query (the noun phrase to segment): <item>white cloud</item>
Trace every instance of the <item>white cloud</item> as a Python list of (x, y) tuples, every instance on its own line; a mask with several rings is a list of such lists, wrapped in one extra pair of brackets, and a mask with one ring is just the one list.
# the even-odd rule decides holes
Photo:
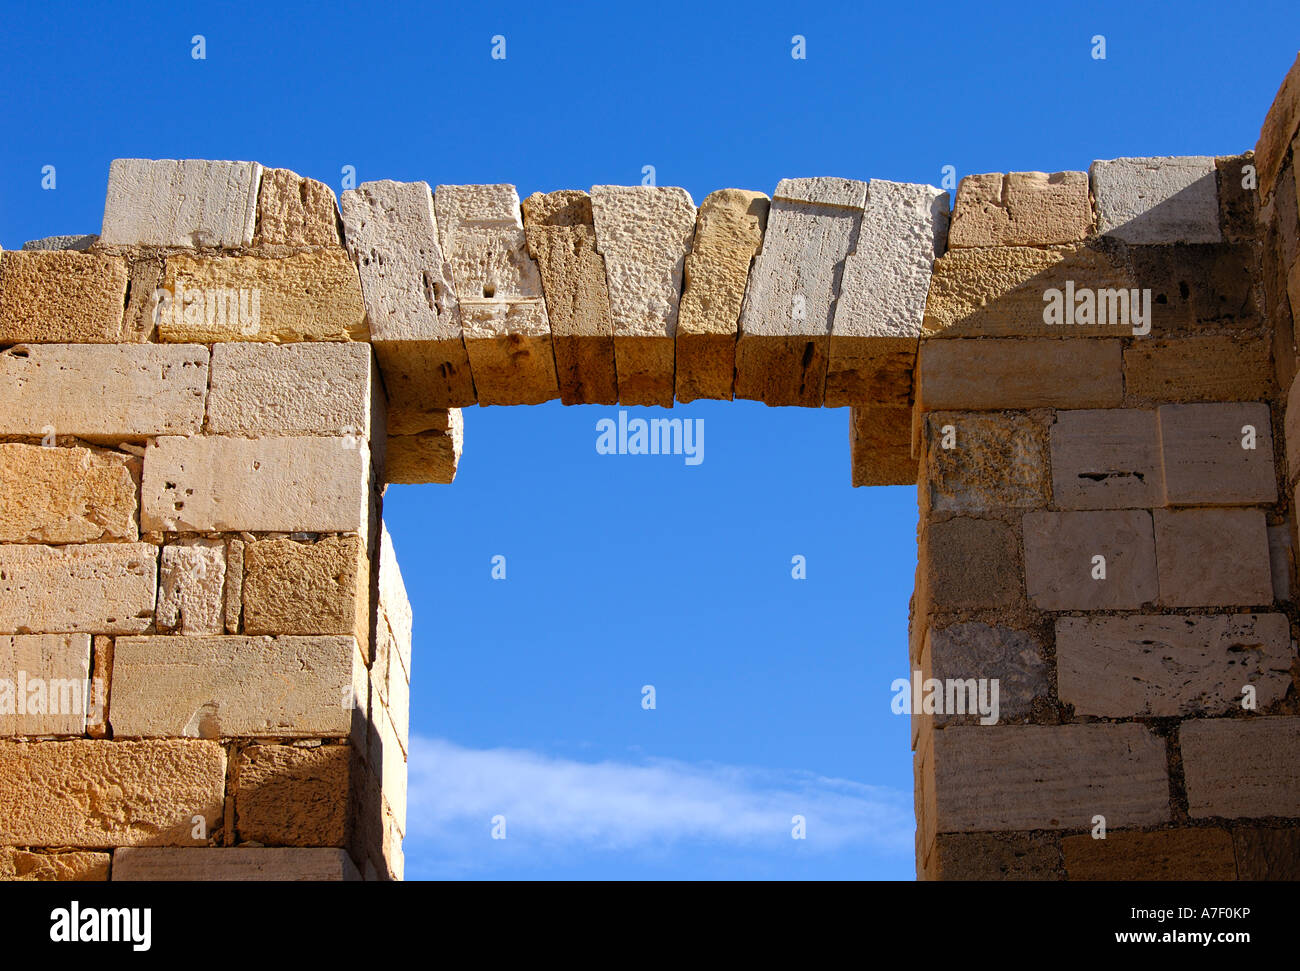
[(516, 749), (472, 750), (441, 739), (412, 737), (409, 773), (407, 851), (437, 857), (442, 864), (472, 866), (492, 859), (490, 833), (492, 816), (505, 815), (510, 852), (577, 858), (593, 850), (637, 850), (698, 841), (729, 849), (781, 850), (791, 848), (792, 816), (806, 817), (807, 839), (798, 845), (802, 852), (826, 852), (850, 846), (892, 855), (913, 851), (912, 793), (802, 772), (779, 772), (711, 763), (693, 764), (669, 760), (587, 763)]

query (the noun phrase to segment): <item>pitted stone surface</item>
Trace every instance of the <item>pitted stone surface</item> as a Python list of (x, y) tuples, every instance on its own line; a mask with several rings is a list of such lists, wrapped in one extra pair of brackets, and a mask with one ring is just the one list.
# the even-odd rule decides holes
[(128, 275), (126, 261), (119, 257), (60, 250), (36, 250), (25, 252), (6, 252), (0, 259), (0, 342), (58, 342), (103, 343), (128, 342), (136, 339), (123, 324)]
[(948, 243), (950, 248), (996, 246), (1039, 246), (1078, 242), (1086, 238), (1091, 227), (1092, 215), (1088, 173), (1067, 171), (1049, 174), (1040, 172), (991, 173), (965, 176), (959, 185)]
[(26, 633), (35, 631), (110, 634), (141, 633), (152, 626), (157, 586), (157, 547), (143, 543), (108, 543), (57, 547), (26, 545), (0, 546), (0, 633)]
[(256, 222), (258, 193), (262, 169), (257, 162), (189, 160), (116, 159), (111, 163), (101, 239), (107, 245), (129, 245), (232, 248), (252, 244)]
[(1046, 436), (1042, 423), (1026, 415), (1011, 413), (975, 414), (963, 412), (932, 412), (923, 416), (926, 456), (925, 481), (922, 487), (922, 507), (937, 511), (971, 512), (1011, 508), (1034, 508), (1046, 505), (1050, 492), (1047, 479)]
[(219, 634), (224, 631), (224, 597), (226, 574), (226, 543), (219, 539), (189, 539), (163, 547), (160, 565), (158, 602), (156, 617), (158, 629), (188, 635)]
[(1206, 156), (1129, 158), (1094, 161), (1090, 170), (1098, 215), (1098, 229), (1101, 234), (1136, 244), (1191, 243), (1217, 243), (1221, 238), (1215, 158)]
[(85, 543), (103, 540), (138, 540), (137, 503), (140, 461), (133, 455), (96, 449), (53, 447), (13, 443), (0, 445), (0, 543)]
[(337, 209), (333, 189), (319, 181), (303, 177), (287, 169), (262, 169), (257, 214), (256, 239), (259, 244), (289, 246), (340, 246)]
[(1050, 432), (1053, 497), (1056, 505), (1064, 509), (1103, 509), (1150, 508), (1163, 503), (1163, 481), (1155, 411), (1131, 409), (1059, 410)]

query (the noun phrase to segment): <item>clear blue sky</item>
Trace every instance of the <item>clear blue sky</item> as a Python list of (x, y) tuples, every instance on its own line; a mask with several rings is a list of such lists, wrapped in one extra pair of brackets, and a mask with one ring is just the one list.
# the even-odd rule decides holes
[[(686, 186), (696, 201), (724, 186), (771, 190), (781, 177), (830, 174), (939, 184), (942, 172), (1085, 169), (1094, 157), (1234, 153), (1247, 149), (1300, 42), (1295, 0), (1235, 8), (1212, 2), (1048, 4), (673, 3), (574, 6), (504, 1), (475, 9), (438, 4), (138, 5), (5, 4), (1, 13), (0, 244), (99, 229), (109, 161), (116, 157), (251, 158), (339, 185), (341, 167), (355, 165), (358, 179), (515, 183), (521, 192), (640, 181), (643, 165), (655, 165), (658, 184)], [(890, 681), (906, 674), (906, 613), (915, 565), (916, 496), (910, 488), (850, 489), (847, 410), (770, 409), (753, 403), (678, 405), (676, 416), (705, 419), (705, 460), (595, 454), (595, 422), (617, 408), (467, 409), (465, 455), (456, 485), (392, 488), (385, 506), (416, 613), (409, 877), (913, 877), (911, 775), (906, 719), (890, 713)], [(808, 839), (790, 839), (790, 816), (808, 817)], [(641, 685), (656, 685), (658, 709), (641, 709)], [(491, 816), (506, 815), (507, 840), (490, 839)], [(808, 580), (790, 578), (793, 555), (807, 556)], [(1107, 60), (1090, 57), (1092, 35), (1106, 35)], [(806, 37), (807, 60), (790, 58), (792, 35)], [(41, 190), (43, 165), (56, 166), (57, 189)], [(491, 580), (491, 559), (506, 556), (507, 579)], [(194, 34), (205, 36), (206, 60), (190, 57)], [(489, 57), (496, 34), (506, 37), (506, 60)]]

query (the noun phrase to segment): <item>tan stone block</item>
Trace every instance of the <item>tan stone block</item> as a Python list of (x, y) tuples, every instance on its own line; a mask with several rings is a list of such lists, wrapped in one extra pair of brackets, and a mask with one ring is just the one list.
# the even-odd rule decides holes
[(1060, 880), (1060, 848), (1057, 837), (1040, 834), (950, 833), (937, 835), (933, 851), (934, 872), (928, 879), (955, 881)]
[(1300, 879), (1300, 828), (1255, 829), (1249, 828), (1237, 828), (1233, 833), (1238, 879), (1249, 880), (1295, 881)]
[(1245, 684), (1255, 687), (1257, 705), (1264, 710), (1284, 698), (1291, 685), (1291, 667), (1296, 655), (1291, 648), (1289, 622), (1284, 614), (1235, 614), (1231, 615), (1143, 615), (1120, 617), (1061, 617), (1056, 620), (1057, 689), (1062, 702), (1073, 706), (1077, 714), (1116, 718), (1224, 714), (1240, 708)]
[(53, 433), (116, 443), (158, 435), (195, 433), (201, 428), (208, 377), (208, 348), (197, 345), (16, 345), (0, 352), (0, 434), (42, 436)]
[(1180, 829), (1151, 832), (1108, 832), (1104, 839), (1095, 839), (1090, 835), (1065, 836), (1061, 842), (1066, 871), (1070, 880), (1130, 880), (1135, 881), (1202, 880), (1235, 880), (1237, 876), (1232, 839), (1225, 829)]
[(122, 848), (114, 852), (113, 881), (349, 881), (360, 880), (360, 873), (344, 849), (245, 847), (180, 848)]
[(92, 700), (87, 691), (90, 668), (91, 636), (84, 634), (33, 634), (0, 637), (0, 736), (32, 736), (83, 735), (87, 726), (87, 709)]
[(1263, 606), (1273, 603), (1272, 577), (1265, 514), (1256, 509), (1199, 509), (1173, 510), (1157, 509), (1155, 513), (1156, 556), (1159, 575), (1160, 603), (1166, 606)]
[(314, 542), (299, 542), (289, 539), (269, 539), (248, 543), (245, 548), (243, 591), (244, 632), (248, 634), (353, 634), (362, 645), (369, 641), (369, 598), (368, 561), (362, 540), (356, 535), (321, 538)]
[(158, 295), (163, 279), (164, 261), (161, 256), (149, 255), (150, 250), (129, 252), (127, 256), (129, 273), (127, 300), (123, 323), (123, 342), (152, 340), (156, 327), (156, 315), (159, 309)]
[(118, 257), (64, 250), (60, 251), (6, 251), (0, 259), (0, 344), (20, 342), (45, 343), (117, 343), (133, 339), (123, 325), (128, 274), (126, 261)]
[(1005, 508), (1033, 508), (1047, 506), (1050, 494), (1047, 478), (1046, 433), (1042, 423), (1026, 415), (1010, 413), (992, 414), (954, 412), (934, 412), (924, 415), (925, 480), (921, 492), (923, 510), (973, 512)]
[(831, 333), (828, 342), (829, 361), (824, 395), (826, 407), (858, 406), (871, 407), (911, 407), (914, 369), (916, 362), (915, 346), (903, 351), (882, 349), (895, 344), (893, 340), (868, 337), (847, 337)]
[(314, 846), (346, 847), (350, 842), (355, 819), (350, 789), (354, 755), (349, 745), (323, 745), (311, 748), (277, 745), (253, 745), (242, 750), (238, 757), (235, 802), (236, 825), (239, 841), (252, 841), (270, 846)]
[(1091, 828), (1093, 815), (1104, 815), (1110, 828), (1158, 824), (1170, 818), (1169, 789), (1164, 742), (1141, 724), (1030, 725), (951, 727), (933, 733), (935, 816), (936, 832)]
[(157, 548), (143, 542), (57, 547), (34, 545), (0, 546), (0, 633), (26, 633), (36, 631), (56, 633), (137, 633), (147, 630), (153, 623), (157, 576)]
[[(1034, 701), (1048, 697), (1048, 672), (1043, 645), (1038, 638), (1028, 632), (976, 622), (954, 624), (941, 629), (927, 628), (919, 666), (923, 681), (933, 678), (948, 684), (984, 679), (998, 683), (997, 712), (979, 712), (977, 704), (966, 704), (967, 712), (946, 709), (931, 715), (913, 710), (913, 716), (932, 720), (934, 727), (958, 723), (972, 724), (995, 715), (1001, 723), (1024, 718), (1032, 713)], [(973, 692), (968, 698), (952, 697), (958, 705), (979, 700)]]
[[(1086, 512), (1030, 512), (1024, 516), (1025, 577), (1029, 597), (1039, 609), (1050, 610), (1136, 609), (1157, 598), (1157, 559), (1150, 512), (1143, 510)], [(1095, 560), (1098, 556), (1104, 557), (1104, 564)]]
[(346, 737), (353, 730), (354, 700), (365, 691), (365, 661), (351, 636), (283, 637), (278, 638), (235, 636), (207, 637), (147, 636), (117, 638), (114, 652), (111, 719), (115, 738), (139, 737), (227, 738), (232, 737)]
[(0, 881), (59, 881), (100, 882), (109, 880), (110, 853), (79, 851), (54, 853), (38, 853), (10, 848), (0, 848)]
[(1272, 816), (1300, 817), (1300, 717), (1270, 717), (1200, 719), (1183, 722), (1179, 732), (1190, 817), (1258, 818)]
[(1277, 500), (1269, 408), (1266, 403), (1163, 405), (1158, 410), (1158, 416), (1166, 502), (1170, 504), (1225, 505), (1270, 504)]
[(923, 340), (918, 361), (918, 400), (923, 410), (965, 409), (980, 410), (1025, 409), (1043, 407), (1074, 408), (1118, 407), (1123, 399), (1121, 345), (1117, 340), (980, 340)]
[(1008, 606), (1023, 602), (1021, 557), (1016, 529), (1001, 521), (959, 517), (925, 527), (921, 538), (920, 565), (925, 587), (933, 601), (934, 609), (941, 610)]
[(213, 346), (206, 430), (210, 433), (255, 437), (269, 434), (351, 436), (368, 439), (387, 433), (382, 425), (384, 397), (369, 345), (359, 343), (300, 343), (285, 345), (262, 343), (226, 343)]
[(54, 742), (0, 742), (0, 790), (6, 794), (6, 811), (0, 815), (0, 844), (31, 847), (95, 847), (147, 845), (194, 845), (195, 816), (206, 822), (207, 835), (220, 833), (227, 758), (221, 746), (213, 742), (168, 740), (141, 742), (92, 740), (70, 740)]
[(357, 270), (343, 249), (327, 249), (280, 258), (253, 256), (212, 257), (177, 254), (166, 257), (163, 287), (171, 296), (159, 312), (158, 334), (161, 341), (180, 342), (346, 340), (369, 340), (365, 310)]
[[(996, 337), (1027, 336), (1058, 338), (1125, 337), (1140, 331), (1131, 291), (1138, 285), (1120, 261), (1097, 246), (1080, 244), (1046, 249), (1024, 246), (952, 250), (936, 261), (926, 304), (923, 332), (926, 337)], [(1059, 320), (1048, 312), (1062, 308)], [(1049, 290), (1057, 293), (1049, 300)]]
[(676, 399), (686, 403), (701, 398), (732, 400), (739, 320), (751, 264), (761, 246), (771, 200), (763, 193), (726, 188), (710, 194), (700, 204), (693, 243), (684, 263), (684, 278), (676, 341)]
[(1129, 409), (1059, 410), (1050, 431), (1053, 502), (1062, 509), (1103, 509), (1148, 508), (1163, 503), (1162, 470), (1155, 411)]
[(102, 540), (138, 540), (137, 500), (140, 460), (124, 453), (84, 448), (58, 448), (21, 444), (0, 444), (0, 543), (81, 543)]
[(226, 547), (227, 573), (224, 600), (224, 616), (225, 632), (232, 634), (240, 633), (242, 625), (243, 584), (245, 543), (241, 540), (229, 539)]
[(334, 193), (327, 185), (313, 179), (302, 177), (287, 169), (262, 168), (257, 207), (257, 221), (254, 238), (255, 245), (316, 246), (335, 247), (343, 245), (338, 228), (339, 220)]
[(442, 426), (408, 435), (390, 435), (387, 440), (383, 474), (385, 482), (405, 484), (433, 483), (448, 484), (454, 481), (463, 449), (464, 427), (461, 409), (451, 409), (444, 414)]
[(370, 489), (369, 451), (359, 439), (324, 437), (266, 437), (251, 439), (212, 437), (162, 437), (148, 443), (142, 491), (142, 527), (146, 530), (181, 531), (265, 530), (270, 531), (355, 532), (365, 530)]
[(618, 401), (613, 331), (604, 258), (597, 250), (591, 200), (585, 192), (566, 190), (547, 194), (535, 193), (523, 201), (522, 209), (528, 253), (536, 260), (541, 275), (553, 345), (560, 397), (564, 404), (614, 404)]
[(109, 707), (111, 699), (111, 672), (113, 653), (113, 638), (105, 635), (95, 635), (92, 640), (91, 671), (91, 700), (87, 714), (86, 733), (93, 738), (107, 738), (109, 734)]
[(852, 462), (852, 486), (883, 485), (914, 485), (918, 477), (918, 462), (912, 455), (910, 444), (911, 406), (857, 406), (850, 410), (850, 442)]
[(995, 173), (965, 176), (959, 186), (948, 239), (949, 248), (993, 246), (1042, 246), (1082, 241), (1090, 234), (1093, 220), (1088, 174), (1079, 170), (1048, 174), (1040, 172)]
[(1124, 351), (1126, 402), (1131, 403), (1258, 401), (1271, 397), (1273, 380), (1269, 345), (1256, 337), (1208, 336), (1138, 341)]
[(156, 621), (158, 629), (187, 635), (220, 634), (224, 629), (224, 599), (226, 572), (225, 541), (217, 539), (188, 539), (162, 548)]
[(1289, 146), (1300, 122), (1300, 54), (1282, 82), (1263, 123), (1255, 151), (1259, 182), (1259, 196), (1263, 199), (1269, 196), (1280, 171)]

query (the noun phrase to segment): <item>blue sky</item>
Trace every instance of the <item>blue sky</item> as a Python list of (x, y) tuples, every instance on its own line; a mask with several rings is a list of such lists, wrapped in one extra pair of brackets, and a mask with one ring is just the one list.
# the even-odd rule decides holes
[[(515, 183), (521, 192), (637, 182), (650, 164), (660, 185), (684, 185), (697, 201), (721, 186), (771, 190), (781, 177), (823, 175), (939, 183), (945, 164), (961, 175), (984, 171), (1085, 169), (1094, 157), (1235, 153), (1253, 146), (1264, 114), (1300, 43), (1294, 0), (1235, 8), (1206, 2), (1049, 4), (672, 3), (569, 6), (505, 1), (475, 9), (439, 4), (175, 5), (5, 5), (1, 12), (0, 243), (9, 249), (40, 235), (98, 232), (109, 161), (116, 157), (240, 158), (290, 168), (338, 187), (343, 165), (364, 179)], [(890, 681), (906, 674), (907, 607), (915, 564), (913, 489), (850, 489), (847, 410), (770, 409), (755, 403), (678, 405), (673, 414), (705, 421), (705, 461), (692, 467), (679, 457), (597, 455), (595, 423), (618, 409), (553, 405), (466, 411), (466, 453), (455, 485), (391, 488), (385, 508), (416, 613), (408, 870), (409, 877), (913, 877), (911, 775), (905, 718), (890, 713)], [(807, 816), (807, 840), (789, 838), (794, 813)], [(506, 815), (507, 840), (490, 839), (491, 816)], [(807, 580), (790, 578), (793, 555), (807, 557)], [(655, 685), (657, 709), (641, 709), (642, 685)], [(506, 580), (491, 579), (492, 556), (506, 556)], [(490, 58), (493, 35), (506, 37), (506, 60)], [(1094, 34), (1106, 36), (1106, 60), (1090, 57)], [(806, 60), (790, 57), (793, 35), (806, 37)], [(56, 189), (40, 188), (44, 165), (56, 166)], [(193, 35), (205, 36), (206, 60), (191, 58)]]

